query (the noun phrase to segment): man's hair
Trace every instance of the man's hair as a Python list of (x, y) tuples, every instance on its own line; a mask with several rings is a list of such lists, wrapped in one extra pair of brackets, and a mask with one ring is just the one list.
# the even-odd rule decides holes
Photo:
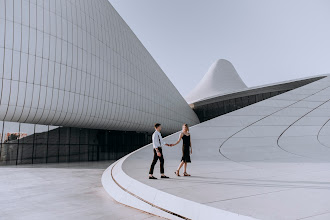
[(160, 123), (156, 123), (154, 126), (156, 130), (160, 125), (161, 127), (161, 124)]

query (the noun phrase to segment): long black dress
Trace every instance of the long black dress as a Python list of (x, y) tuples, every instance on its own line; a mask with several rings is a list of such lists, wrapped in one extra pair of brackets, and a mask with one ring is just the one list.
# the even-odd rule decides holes
[(190, 135), (188, 136), (184, 134), (183, 133), (182, 141), (183, 139), (182, 153), (183, 153), (181, 161), (189, 163), (191, 163), (190, 154)]

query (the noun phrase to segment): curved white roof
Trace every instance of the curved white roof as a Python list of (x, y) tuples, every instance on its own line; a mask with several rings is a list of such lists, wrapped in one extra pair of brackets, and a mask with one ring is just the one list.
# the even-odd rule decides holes
[[(190, 128), (191, 138), (193, 149), (192, 159), (193, 164), (202, 164), (202, 167), (194, 166), (188, 166), (188, 170), (192, 175), (191, 179), (179, 178), (172, 172), (168, 172), (172, 181), (166, 181), (166, 187), (162, 184), (157, 184), (145, 178), (144, 174), (150, 165), (148, 159), (153, 145), (148, 145), (121, 159), (104, 172), (102, 182), (105, 188), (113, 198), (121, 203), (170, 219), (177, 219), (176, 216), (191, 219), (229, 219), (233, 220), (252, 219), (330, 219), (329, 206), (325, 205), (330, 203), (329, 191), (330, 149), (330, 76), (290, 91), (242, 108), (232, 112), (199, 124)], [(179, 146), (166, 151), (167, 167), (176, 167), (178, 158), (182, 150)], [(180, 132), (163, 138), (168, 143), (175, 143)], [(274, 207), (279, 210), (274, 218)], [(315, 217), (315, 213), (325, 213)]]
[(193, 103), (200, 100), (208, 98), (212, 96), (228, 93), (247, 88), (245, 84), (238, 74), (234, 67), (228, 60), (220, 59), (213, 63), (201, 81), (192, 91), (186, 98), (187, 103)]

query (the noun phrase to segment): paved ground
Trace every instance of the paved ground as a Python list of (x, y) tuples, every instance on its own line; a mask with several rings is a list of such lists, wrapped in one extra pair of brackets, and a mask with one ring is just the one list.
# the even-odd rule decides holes
[[(174, 173), (181, 157), (181, 145), (171, 148), (164, 148), (166, 173), (173, 179), (151, 181), (147, 179), (148, 171), (152, 158), (152, 147), (148, 147), (130, 156), (123, 164), (124, 171), (130, 176), (141, 182), (174, 195), (221, 209), (253, 217), (258, 219), (285, 220), (301, 219), (330, 220), (330, 101), (330, 80), (326, 78), (306, 86), (247, 107), (198, 125), (191, 129), (193, 149), (192, 162), (187, 168), (193, 177), (175, 177)], [(166, 138), (168, 143), (174, 143), (179, 134)], [(159, 168), (154, 173), (159, 177)]]
[(109, 219), (113, 220), (120, 219), (126, 220), (131, 219), (159, 219), (153, 216), (125, 206), (114, 201), (104, 190), (101, 183), (101, 176), (103, 172), (112, 162), (109, 161), (105, 162), (76, 163), (62, 164), (56, 164), (10, 167), (0, 167), (0, 211), (1, 209), (0, 219), (8, 219), (12, 220), (21, 219), (27, 220), (52, 219)]

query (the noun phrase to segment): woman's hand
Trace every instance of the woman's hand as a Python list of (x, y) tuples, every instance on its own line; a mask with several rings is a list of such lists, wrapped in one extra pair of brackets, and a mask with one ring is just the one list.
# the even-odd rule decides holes
[(190, 154), (192, 154), (192, 150), (191, 148)]

